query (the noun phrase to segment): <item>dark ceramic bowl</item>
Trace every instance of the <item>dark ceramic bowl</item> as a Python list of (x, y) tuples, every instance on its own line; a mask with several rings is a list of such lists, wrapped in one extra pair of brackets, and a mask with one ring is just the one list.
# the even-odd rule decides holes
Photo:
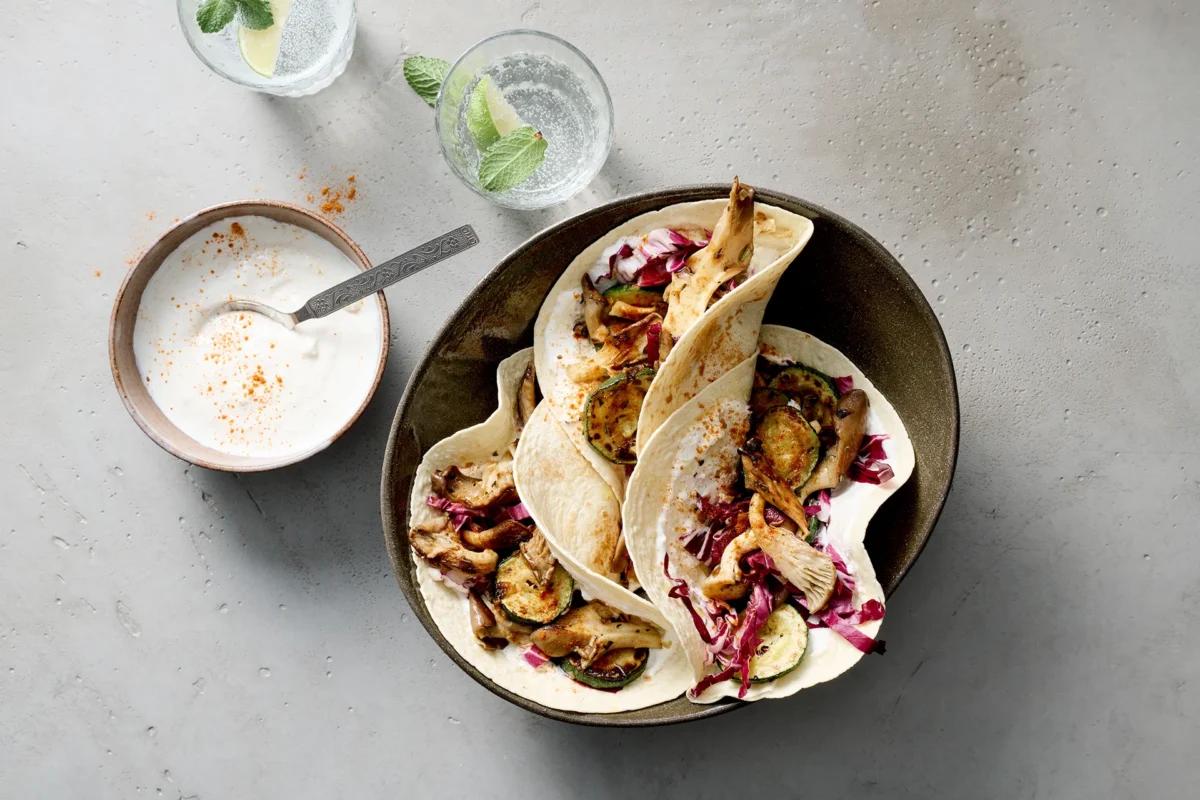
[[(846, 353), (894, 405), (912, 438), (917, 461), (913, 477), (883, 505), (870, 524), (865, 543), (882, 585), (889, 596), (918, 557), (939, 516), (951, 484), (958, 448), (959, 412), (955, 373), (943, 333), (934, 313), (913, 280), (878, 242), (849, 221), (805, 201), (772, 191), (758, 190), (756, 199), (810, 217), (816, 228), (811, 240), (781, 280), (766, 313), (766, 321), (804, 329)], [(523, 243), (482, 280), (434, 340), (412, 376), (395, 417), (386, 451), (381, 498), (386, 543), (401, 589), (428, 632), (457, 665), (491, 691), (528, 710), (562, 721), (603, 726), (664, 725), (718, 715), (743, 705), (734, 700), (699, 706), (682, 697), (653, 707), (614, 714), (585, 714), (549, 709), (497, 686), (464, 661), (439, 633), (417, 588), (406, 533), (411, 480), (425, 450), (447, 435), (485, 419), (495, 408), (495, 368), (503, 358), (532, 343), (532, 327), (545, 295), (576, 254), (594, 240), (633, 216), (672, 204), (727, 196), (728, 185), (707, 185), (671, 189), (620, 199), (557, 224)]]

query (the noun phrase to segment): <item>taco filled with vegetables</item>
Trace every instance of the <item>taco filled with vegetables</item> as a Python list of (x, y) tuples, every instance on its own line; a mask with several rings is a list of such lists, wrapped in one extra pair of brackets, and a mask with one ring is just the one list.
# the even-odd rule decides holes
[[(548, 294), (534, 327), (535, 359), (542, 390), (564, 432), (588, 464), (604, 478), (618, 503), (623, 500), (627, 475), (645, 441), (676, 409), (755, 351), (763, 310), (781, 275), (810, 238), (814, 226), (806, 218), (754, 200), (754, 189), (734, 179), (728, 198), (678, 204), (635, 217), (589, 245), (571, 263)], [(596, 564), (597, 570), (620, 583), (619, 562), (611, 569)]]
[(592, 533), (607, 527), (618, 531), (618, 513), (607, 485), (593, 472), (578, 483), (572, 517), (532, 510), (524, 502), (524, 463), (555, 463), (553, 454), (543, 457), (542, 444), (562, 429), (538, 400), (530, 348), (503, 361), (497, 370), (498, 408), (486, 421), (450, 436), (428, 449), (413, 479), (408, 538), (414, 557), (417, 584), (437, 628), (463, 658), (500, 687), (551, 708), (596, 713), (618, 712), (659, 703), (680, 695), (690, 682), (690, 668), (668, 622), (649, 602), (597, 575), (559, 547), (552, 525), (580, 525)]
[(800, 330), (763, 325), (759, 350), (690, 400), (645, 443), (629, 483), (624, 510), (624, 533), (637, 576), (650, 599), (663, 611), (680, 637), (694, 673), (689, 698), (708, 703), (727, 696), (748, 699), (788, 696), (801, 689), (833, 678), (882, 645), (876, 638), (885, 612), (883, 593), (863, 544), (867, 523), (882, 503), (910, 477), (915, 461), (911, 444), (897, 413), (868, 379), (840, 352)]

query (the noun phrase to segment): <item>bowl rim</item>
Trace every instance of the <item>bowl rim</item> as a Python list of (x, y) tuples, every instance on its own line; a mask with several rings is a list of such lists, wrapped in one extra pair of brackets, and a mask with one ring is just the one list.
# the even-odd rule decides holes
[[(109, 317), (108, 336), (109, 364), (116, 390), (126, 410), (140, 429), (159, 447), (184, 462), (215, 471), (238, 473), (265, 472), (298, 463), (326, 449), (341, 437), (363, 414), (379, 389), (388, 359), (390, 344), (390, 320), (388, 304), (383, 291), (375, 294), (381, 313), (381, 349), (377, 367), (370, 388), (356, 410), (335, 433), (313, 448), (280, 458), (244, 465), (217, 462), (185, 451), (174, 445), (145, 417), (132, 397), (119, 365), (117, 328), (118, 316), (129, 301), (128, 293), (135, 277), (149, 268), (151, 277), (178, 245), (158, 257), (157, 250), (162, 242), (184, 227), (197, 226), (180, 244), (207, 225), (232, 216), (262, 216), (261, 209), (279, 209), (301, 215), (321, 231), (310, 231), (333, 243), (336, 239), (350, 251), (346, 255), (364, 271), (374, 266), (363, 250), (340, 226), (308, 209), (288, 202), (269, 200), (238, 200), (207, 206), (175, 221), (150, 244), (127, 271), (116, 294)], [(135, 319), (138, 308), (133, 308)], [(151, 266), (156, 257), (159, 262)]]
[[(631, 728), (669, 726), (713, 717), (747, 706), (748, 702), (726, 698), (711, 704), (695, 704), (695, 711), (670, 719), (642, 720), (627, 717), (636, 711), (613, 714), (591, 714), (550, 708), (521, 696), (494, 683), (463, 658), (443, 636), (431, 616), (409, 567), (406, 571), (394, 533), (408, 521), (395, 519), (391, 511), (392, 488), (389, 479), (395, 463), (400, 424), (412, 403), (414, 388), (432, 364), (431, 354), (456, 327), (457, 317), (525, 250), (539, 240), (548, 237), (586, 217), (601, 214), (631, 202), (661, 198), (666, 205), (727, 196), (729, 183), (702, 183), (680, 185), (625, 195), (568, 217), (529, 236), (510, 251), (476, 283), (433, 336), (407, 380), (390, 427), (381, 472), (380, 507), (384, 539), (396, 580), (412, 611), (435, 643), (457, 666), (488, 691), (526, 710), (553, 720), (590, 727)], [(869, 250), (916, 299), (919, 313), (932, 326), (952, 401), (951, 437), (948, 452), (943, 461), (948, 477), (938, 492), (937, 506), (919, 534), (919, 545), (884, 592), (890, 598), (924, 550), (943, 511), (954, 480), (960, 441), (960, 402), (952, 355), (939, 319), (913, 278), (881, 243), (855, 223), (816, 204), (783, 192), (755, 187), (756, 200), (803, 210), (806, 216), (824, 217), (843, 229)], [(407, 509), (408, 498), (401, 498)]]

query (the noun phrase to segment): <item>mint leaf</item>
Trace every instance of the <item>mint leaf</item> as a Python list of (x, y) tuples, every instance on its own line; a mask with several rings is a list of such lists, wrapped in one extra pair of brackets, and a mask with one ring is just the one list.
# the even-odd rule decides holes
[(499, 192), (513, 188), (529, 178), (544, 161), (547, 143), (541, 133), (529, 126), (523, 126), (500, 138), (484, 152), (479, 169), (479, 177), (482, 188), (488, 191)]
[(410, 86), (429, 106), (434, 106), (443, 82), (451, 66), (446, 60), (416, 55), (405, 59), (403, 66), (403, 75)]
[(215, 33), (221, 31), (233, 20), (237, 6), (235, 0), (208, 0), (197, 9), (196, 16), (197, 23), (201, 31), (205, 33)]
[(268, 0), (236, 0), (238, 6), (241, 11), (241, 19), (244, 26), (251, 29), (260, 30), (270, 27), (274, 22), (272, 10)]

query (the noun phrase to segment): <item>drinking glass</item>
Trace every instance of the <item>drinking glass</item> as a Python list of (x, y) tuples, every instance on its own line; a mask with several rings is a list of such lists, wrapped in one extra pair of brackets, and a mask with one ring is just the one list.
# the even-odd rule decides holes
[[(592, 62), (573, 45), (554, 35), (532, 30), (513, 30), (496, 34), (472, 46), (452, 65), (441, 87), (434, 116), (443, 154), (454, 173), (476, 192), (501, 206), (519, 209), (537, 209), (563, 202), (584, 188), (600, 170), (609, 154), (613, 138), (613, 109), (608, 89)], [(547, 144), (544, 161), (528, 179), (508, 191), (494, 192), (483, 189), (479, 176), (481, 153), (467, 127), (467, 108), (475, 87), (486, 75), (523, 122), (541, 132)]]
[(294, 0), (284, 23), (278, 58), (273, 75), (266, 76), (253, 69), (242, 54), (238, 31), (241, 24), (237, 18), (220, 32), (208, 34), (201, 31), (196, 20), (196, 10), (205, 0), (176, 0), (181, 27), (192, 50), (213, 71), (242, 86), (270, 94), (294, 97), (312, 94), (330, 85), (344, 70), (353, 51), (356, 29), (356, 0)]

